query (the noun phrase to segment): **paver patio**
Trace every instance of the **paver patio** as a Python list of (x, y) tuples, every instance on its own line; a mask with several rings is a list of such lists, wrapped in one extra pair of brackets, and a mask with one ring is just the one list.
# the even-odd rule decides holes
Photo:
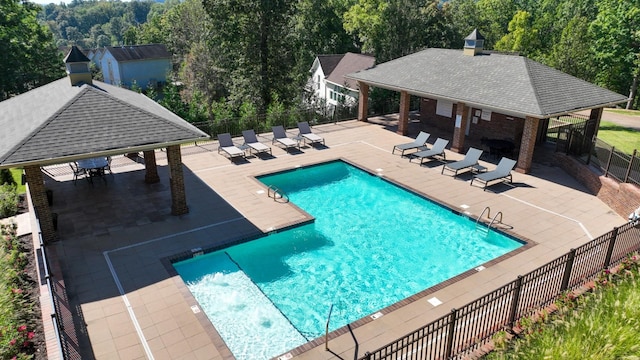
[[(389, 130), (389, 125), (349, 121), (313, 127), (315, 132), (326, 138), (326, 147), (309, 147), (287, 152), (273, 145), (273, 157), (249, 157), (246, 162), (233, 163), (218, 153), (216, 141), (182, 148), (189, 214), (177, 217), (170, 216), (170, 194), (165, 155), (157, 153), (161, 183), (144, 185), (144, 166), (126, 157), (117, 157), (112, 165), (114, 175), (89, 183), (81, 179), (74, 185), (67, 164), (47, 168), (46, 186), (54, 191), (53, 211), (59, 214), (58, 232), (60, 240), (47, 248), (60, 262), (71, 301), (82, 314), (86, 336), (81, 336), (80, 349), (84, 359), (229, 359), (233, 358), (178, 276), (167, 270), (167, 258), (195, 249), (230, 243), (306, 220), (308, 216), (294, 205), (279, 202), (267, 197), (265, 186), (253, 178), (257, 175), (342, 158), (413, 189), (474, 218), (487, 206), (504, 214), (503, 222), (513, 227), (511, 232), (531, 241), (532, 246), (465, 278), (354, 329), (360, 344), (360, 353), (377, 348), (496, 288), (625, 222), (622, 218), (559, 168), (535, 163), (529, 175), (513, 173), (514, 186), (500, 184), (485, 190), (469, 186), (469, 175), (462, 175), (457, 178), (440, 174), (442, 164), (434, 161), (421, 166), (391, 153), (392, 146), (410, 140)], [(354, 348), (351, 336), (347, 334), (332, 338), (330, 349), (344, 357), (352, 357)], [(329, 359), (334, 356), (319, 346), (294, 357), (298, 359)], [(258, 135), (261, 142), (271, 145), (271, 134)], [(426, 301), (435, 296), (444, 304), (435, 307)], [(464, 155), (448, 152), (447, 159), (460, 160)], [(491, 170), (496, 165), (484, 163)]]

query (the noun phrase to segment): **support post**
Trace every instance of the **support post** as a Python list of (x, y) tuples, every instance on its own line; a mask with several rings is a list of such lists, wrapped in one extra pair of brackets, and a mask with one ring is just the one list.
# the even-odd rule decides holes
[(399, 112), (398, 128), (397, 133), (401, 135), (408, 135), (409, 114), (410, 100), (410, 95), (405, 91), (401, 91)]
[(453, 142), (451, 148), (451, 150), (459, 153), (464, 152), (465, 133), (466, 131), (469, 114), (470, 109), (465, 103), (459, 102), (456, 107), (456, 114), (454, 131), (453, 138)]
[(515, 286), (509, 316), (508, 321), (510, 328), (513, 328), (515, 324), (516, 319), (515, 319), (519, 302), (520, 295), (521, 291), (522, 279), (522, 275), (518, 275)]
[(519, 154), (516, 171), (522, 173), (530, 173), (537, 134), (540, 118), (526, 116), (525, 121)]
[(614, 249), (617, 238), (619, 228), (615, 227), (612, 231), (612, 233), (607, 252), (603, 266), (603, 270), (609, 267), (610, 266), (612, 254)]
[(358, 121), (367, 121), (368, 117), (368, 109), (369, 89), (369, 85), (362, 82), (358, 82), (359, 90), (358, 114)]
[(155, 150), (149, 150), (143, 152), (145, 164), (145, 183), (150, 184), (156, 183), (160, 181), (160, 179), (157, 171), (157, 167), (155, 154)]
[(567, 290), (572, 270), (575, 257), (576, 249), (571, 248), (569, 253), (562, 281), (560, 288), (561, 292)]
[(33, 165), (24, 167), (25, 176), (27, 181), (35, 212), (40, 224), (43, 241), (47, 244), (58, 239), (57, 238), (53, 222), (53, 217), (48, 202), (42, 172), (39, 165)]
[(167, 154), (169, 169), (170, 185), (172, 200), (172, 215), (182, 215), (188, 213), (189, 211), (186, 201), (186, 196), (184, 182), (183, 171), (181, 159), (180, 145), (173, 145), (168, 147), (167, 148)]

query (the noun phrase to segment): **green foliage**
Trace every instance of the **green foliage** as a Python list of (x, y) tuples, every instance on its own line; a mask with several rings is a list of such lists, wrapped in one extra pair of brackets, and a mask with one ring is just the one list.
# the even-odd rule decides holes
[(0, 185), (4, 184), (15, 185), (16, 185), (16, 182), (11, 171), (8, 169), (1, 169), (0, 172)]
[(16, 214), (18, 211), (19, 196), (16, 190), (16, 184), (2, 184), (0, 187), (0, 218), (10, 217)]
[(36, 299), (32, 299), (26, 289), (33, 287), (33, 281), (25, 274), (24, 270), (28, 263), (27, 254), (22, 247), (16, 235), (16, 224), (10, 225), (0, 225), (0, 349), (0, 359), (33, 359), (34, 347), (33, 342), (36, 316), (34, 306)]
[(43, 10), (39, 15), (39, 20), (47, 25), (54, 35), (56, 42), (59, 46), (68, 46), (75, 45), (85, 49), (97, 47), (126, 44), (132, 44), (132, 33), (129, 29), (145, 23), (150, 12), (155, 2), (150, 0), (136, 1), (86, 1), (80, 0), (65, 4), (51, 4), (44, 6)]
[(487, 356), (488, 359), (581, 359), (585, 358), (598, 359), (637, 359), (640, 355), (640, 346), (637, 340), (637, 335), (640, 330), (640, 280), (638, 269), (638, 256), (634, 255), (625, 260), (614, 272), (605, 269), (596, 282), (596, 289), (577, 297), (570, 293), (562, 295), (556, 303), (558, 310), (550, 316), (541, 316), (523, 319), (523, 335), (518, 339), (499, 347)]
[(41, 8), (33, 3), (14, 0), (1, 0), (0, 5), (0, 55), (0, 101), (53, 81), (64, 75), (62, 59), (56, 48), (51, 35), (47, 28), (40, 25), (35, 17)]

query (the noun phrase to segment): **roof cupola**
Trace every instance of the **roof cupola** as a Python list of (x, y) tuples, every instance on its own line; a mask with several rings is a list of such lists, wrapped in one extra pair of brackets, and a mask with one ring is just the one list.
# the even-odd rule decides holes
[(75, 44), (64, 59), (66, 70), (72, 86), (78, 86), (84, 83), (88, 84), (92, 84), (92, 78), (89, 65), (90, 61)]
[(474, 29), (472, 33), (465, 38), (464, 50), (463, 52), (465, 55), (474, 56), (483, 52), (484, 38), (477, 29)]

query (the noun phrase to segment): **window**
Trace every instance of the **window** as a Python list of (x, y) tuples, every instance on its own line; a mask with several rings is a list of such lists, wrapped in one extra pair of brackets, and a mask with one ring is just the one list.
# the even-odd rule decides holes
[(317, 75), (317, 89), (320, 89), (321, 82), (320, 77), (320, 75)]
[(436, 110), (436, 114), (442, 116), (450, 118), (452, 117), (453, 102), (442, 100), (437, 100)]

